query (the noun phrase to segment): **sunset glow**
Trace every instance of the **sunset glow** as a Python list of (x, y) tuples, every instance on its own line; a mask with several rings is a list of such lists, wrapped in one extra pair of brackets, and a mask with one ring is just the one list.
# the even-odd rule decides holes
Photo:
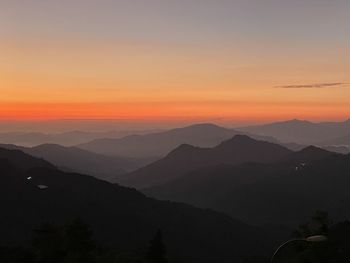
[[(152, 0), (132, 4), (128, 1), (100, 1), (97, 9), (94, 1), (63, 1), (59, 7), (51, 1), (1, 1), (0, 14), (4, 23), (0, 24), (1, 41), (0, 48), (0, 119), (31, 120), (44, 119), (128, 119), (139, 120), (188, 119), (202, 121), (220, 120), (230, 122), (237, 120), (263, 121), (296, 118), (315, 120), (339, 120), (349, 118), (350, 108), (350, 39), (348, 33), (350, 4), (345, 1), (341, 4), (327, 5), (327, 1), (311, 1), (307, 4), (300, 1), (290, 6), (296, 13), (296, 18), (289, 15), (288, 5), (280, 6), (277, 1), (269, 1), (262, 9), (258, 1), (250, 1), (256, 4), (245, 4), (239, 1), (208, 1), (204, 1), (200, 7), (193, 1), (173, 1), (180, 3), (163, 6), (160, 1)], [(265, 17), (277, 17), (281, 11), (284, 15), (282, 25), (275, 25)], [(238, 2), (243, 11), (255, 17), (247, 19), (235, 9)], [(125, 17), (121, 11), (123, 9), (133, 10), (131, 17)], [(303, 10), (315, 9), (311, 18), (306, 16)], [(226, 21), (227, 26), (223, 27), (215, 22), (219, 18)], [(257, 33), (258, 28), (266, 30), (265, 34)], [(164, 16), (172, 9), (175, 15)], [(328, 83), (338, 83), (339, 85), (322, 85)]]

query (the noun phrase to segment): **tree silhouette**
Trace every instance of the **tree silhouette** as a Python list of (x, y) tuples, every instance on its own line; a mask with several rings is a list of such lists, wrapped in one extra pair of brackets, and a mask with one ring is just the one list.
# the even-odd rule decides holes
[(60, 262), (69, 263), (86, 263), (95, 262), (93, 252), (95, 248), (95, 243), (92, 239), (92, 235), (89, 227), (84, 222), (79, 219), (76, 219), (66, 224), (64, 227), (59, 227), (53, 224), (47, 223), (41, 225), (35, 232), (32, 244), (39, 263), (56, 263)]
[(147, 255), (147, 262), (150, 263), (167, 263), (166, 254), (166, 250), (165, 246), (163, 242), (163, 235), (161, 230), (158, 230), (155, 235), (153, 239), (151, 240), (149, 249)]
[(38, 262), (46, 263), (50, 263), (61, 262), (65, 255), (63, 247), (63, 237), (61, 229), (55, 225), (50, 223), (44, 223), (39, 226), (39, 228), (33, 231), (35, 232), (32, 243)]
[(95, 243), (92, 239), (92, 234), (88, 226), (80, 219), (78, 218), (65, 225), (64, 230), (64, 248), (66, 252), (66, 257), (64, 262), (71, 262), (77, 263), (81, 262), (83, 263), (94, 262), (93, 258), (92, 253), (95, 247)]
[(29, 263), (38, 263), (34, 254), (29, 248), (17, 247), (8, 248), (0, 247), (0, 262), (3, 263), (24, 263), (22, 262)]
[(323, 211), (316, 211), (312, 218), (313, 225), (315, 233), (316, 234), (321, 234), (325, 235), (328, 233), (330, 224), (331, 224), (331, 221), (327, 212)]
[(296, 232), (297, 235), (303, 237), (307, 237), (313, 235), (327, 235), (329, 228), (331, 224), (331, 221), (327, 212), (318, 210), (313, 215), (310, 222), (300, 225), (297, 231)]

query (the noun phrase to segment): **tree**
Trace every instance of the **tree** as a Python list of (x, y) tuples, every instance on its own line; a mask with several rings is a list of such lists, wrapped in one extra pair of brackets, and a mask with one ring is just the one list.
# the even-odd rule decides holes
[(312, 218), (313, 228), (314, 234), (320, 234), (324, 235), (328, 234), (330, 223), (331, 225), (331, 221), (327, 212), (323, 211), (316, 211)]
[(50, 263), (61, 262), (65, 255), (63, 247), (63, 237), (61, 229), (57, 226), (53, 224), (49, 223), (45, 223), (40, 225), (38, 229), (34, 230), (34, 235), (32, 243), (38, 262), (46, 263)]
[(329, 228), (331, 224), (331, 221), (327, 212), (318, 210), (314, 214), (311, 219), (311, 221), (305, 224), (300, 225), (297, 230), (296, 232), (297, 236), (306, 237), (314, 235), (327, 235)]
[(24, 263), (22, 262), (29, 263), (37, 263), (35, 256), (31, 250), (27, 248), (18, 247), (14, 247), (10, 248), (0, 247), (0, 262), (3, 263)]
[(82, 220), (78, 218), (69, 223), (65, 225), (64, 230), (64, 249), (66, 252), (65, 262), (72, 262), (77, 263), (81, 262), (83, 263), (94, 262), (93, 258), (92, 253), (95, 248), (95, 243), (92, 238), (92, 234), (88, 226)]
[(61, 227), (48, 223), (43, 224), (36, 230), (35, 230), (32, 243), (36, 257), (39, 263), (86, 263), (95, 262), (94, 255), (95, 243), (92, 238), (92, 234), (88, 226), (80, 219), (76, 219)]
[[(290, 247), (290, 250), (285, 257), (285, 262), (298, 263), (302, 262), (309, 263), (318, 263), (329, 262), (331, 251), (330, 242), (311, 242), (309, 243), (297, 243)], [(316, 235), (324, 235), (328, 236), (331, 223), (327, 212), (317, 210), (313, 215), (310, 221), (304, 224), (300, 225), (295, 234), (300, 238), (305, 238)]]
[(153, 239), (151, 240), (149, 249), (147, 255), (147, 262), (150, 263), (167, 263), (166, 254), (166, 250), (165, 246), (163, 242), (163, 235), (161, 230), (158, 230), (155, 235)]

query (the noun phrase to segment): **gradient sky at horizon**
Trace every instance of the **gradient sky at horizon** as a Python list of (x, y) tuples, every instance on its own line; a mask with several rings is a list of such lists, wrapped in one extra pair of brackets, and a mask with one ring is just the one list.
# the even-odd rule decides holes
[(189, 0), (39, 0), (0, 0), (0, 119), (16, 120), (61, 119), (105, 119), (160, 120), (175, 119), (199, 121), (242, 122), (256, 122), (297, 118), (313, 120), (339, 120), (350, 118), (350, 1), (346, 0)]

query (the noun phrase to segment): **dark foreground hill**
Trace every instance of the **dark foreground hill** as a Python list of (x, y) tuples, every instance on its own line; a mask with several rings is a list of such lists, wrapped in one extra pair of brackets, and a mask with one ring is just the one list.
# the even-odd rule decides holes
[(162, 199), (179, 201), (203, 207), (225, 212), (246, 222), (254, 224), (283, 224), (295, 227), (299, 222), (303, 222), (315, 210), (329, 211), (334, 219), (346, 219), (350, 214), (350, 194), (349, 190), (350, 178), (350, 155), (338, 155), (313, 147), (309, 147), (299, 152), (293, 153), (284, 160), (275, 164), (249, 163), (234, 166), (230, 165), (220, 165), (202, 168), (191, 172), (173, 181), (163, 185), (144, 190), (146, 194)]
[(174, 150), (165, 157), (143, 168), (139, 169), (120, 178), (119, 183), (123, 185), (134, 187), (139, 189), (164, 184), (182, 176), (191, 171), (203, 167), (224, 164), (234, 165), (246, 162), (259, 162), (264, 163), (275, 162), (284, 158), (293, 152), (279, 145), (262, 141), (258, 141), (244, 135), (237, 135), (232, 138), (212, 148), (200, 148), (185, 144), (180, 146)]
[(33, 229), (43, 222), (50, 222), (61, 224), (71, 219), (79, 217), (91, 226), (95, 236), (101, 244), (123, 250), (136, 250), (145, 248), (157, 229), (163, 229), (164, 239), (171, 262), (213, 262), (239, 262), (243, 258), (265, 248), (269, 242), (266, 237), (261, 236), (259, 230), (242, 223), (222, 214), (206, 210), (194, 208), (188, 205), (156, 200), (146, 197), (135, 190), (118, 186), (84, 175), (61, 172), (45, 161), (29, 156), (19, 151), (0, 149), (0, 205), (1, 209), (0, 226), (0, 246), (7, 246), (27, 244)]

